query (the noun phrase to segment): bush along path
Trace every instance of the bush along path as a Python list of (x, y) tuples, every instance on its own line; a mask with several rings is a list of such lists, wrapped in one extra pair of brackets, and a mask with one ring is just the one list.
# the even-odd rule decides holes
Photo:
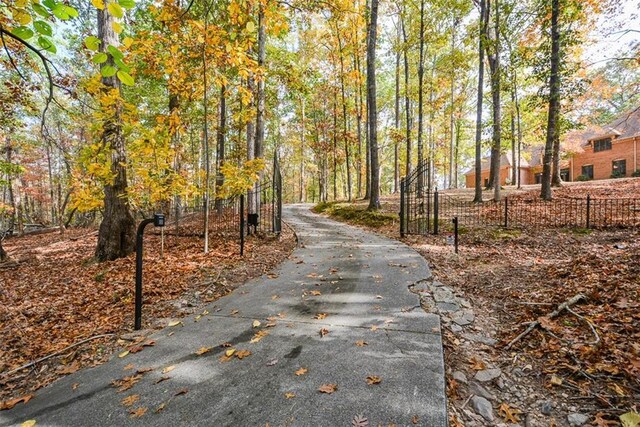
[(296, 229), (300, 244), (288, 261), (266, 276), (250, 281), (232, 294), (217, 301), (196, 316), (181, 321), (123, 350), (107, 364), (71, 375), (45, 389), (27, 403), (18, 403), (12, 410), (0, 412), (0, 425), (11, 425), (33, 420), (42, 425), (84, 425), (91, 423), (118, 425), (310, 425), (317, 426), (394, 424), (398, 425), (447, 426), (443, 360), (439, 316), (422, 311), (415, 287), (432, 276), (424, 259), (406, 245), (310, 213), (308, 205), (287, 207), (284, 218)]

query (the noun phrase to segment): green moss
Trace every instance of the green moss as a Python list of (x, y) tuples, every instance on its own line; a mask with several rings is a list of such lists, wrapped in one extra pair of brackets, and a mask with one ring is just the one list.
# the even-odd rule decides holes
[(491, 237), (496, 240), (507, 240), (514, 239), (520, 237), (522, 233), (521, 232), (520, 230), (512, 229), (496, 229), (498, 230), (493, 230), (491, 233)]
[(317, 213), (324, 213), (335, 219), (354, 224), (377, 228), (392, 224), (398, 220), (397, 215), (375, 211), (369, 211), (363, 206), (346, 203), (334, 202), (324, 202), (315, 206), (312, 210)]

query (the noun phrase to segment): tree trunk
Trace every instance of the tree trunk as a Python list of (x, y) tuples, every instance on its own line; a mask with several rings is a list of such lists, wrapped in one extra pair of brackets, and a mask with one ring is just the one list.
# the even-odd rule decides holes
[(398, 136), (400, 133), (400, 70), (401, 56), (399, 48), (401, 41), (401, 27), (399, 21), (397, 24), (397, 34), (396, 41), (397, 45), (395, 69), (395, 99), (394, 108), (394, 123), (396, 134), (394, 137), (394, 183), (393, 192), (396, 193), (399, 191), (399, 145)]
[[(204, 252), (206, 255), (209, 251), (209, 217), (210, 195), (210, 157), (208, 127), (208, 97), (207, 68), (206, 45), (203, 43), (203, 85), (204, 89), (203, 98), (204, 120), (203, 139), (204, 161), (205, 174), (203, 207), (204, 209)], [(208, 17), (205, 15), (205, 23), (204, 27), (205, 37), (206, 38), (208, 23)]]
[[(456, 138), (455, 125), (454, 105), (455, 103), (455, 68), (452, 63), (451, 72), (450, 99), (451, 103), (450, 118), (450, 130), (451, 134), (450, 141), (450, 154), (449, 158), (450, 162), (449, 167), (449, 188), (457, 188), (457, 182), (454, 183), (454, 165), (455, 161), (454, 152)], [(456, 28), (458, 24), (458, 20), (454, 17), (452, 28), (451, 43), (451, 57), (453, 62), (453, 60), (455, 49), (455, 42)]]
[[(264, 139), (265, 129), (264, 131), (266, 97), (264, 72), (257, 82), (257, 105), (255, 145), (255, 158), (264, 158)], [(264, 12), (264, 5), (259, 1), (258, 22), (258, 65), (259, 69), (264, 70), (266, 59), (266, 32)]]
[[(111, 171), (114, 180), (104, 186), (104, 207), (103, 218), (100, 226), (95, 254), (99, 261), (114, 260), (128, 255), (135, 250), (135, 222), (131, 214), (127, 198), (126, 152), (121, 120), (121, 108), (118, 104), (113, 111), (106, 115), (102, 125), (101, 143), (111, 152)], [(104, 52), (109, 45), (117, 47), (119, 43), (118, 37), (113, 29), (114, 17), (105, 10), (98, 10), (98, 32), (101, 42), (100, 49)], [(115, 92), (119, 97), (121, 94), (121, 84), (116, 76), (101, 78), (107, 92)], [(112, 65), (110, 59), (108, 65)]]
[(218, 195), (224, 184), (224, 176), (221, 170), (225, 163), (225, 159), (226, 155), (225, 150), (226, 128), (226, 86), (222, 85), (220, 89), (219, 100), (219, 124), (217, 132), (217, 142), (216, 165), (216, 199), (215, 204), (218, 214), (222, 214), (223, 204), (223, 200)]
[[(423, 141), (423, 132), (424, 122), (423, 115), (424, 105), (423, 97), (424, 75), (424, 50), (425, 46), (424, 33), (424, 16), (425, 0), (421, 0), (420, 5), (420, 23), (419, 46), (418, 82), (418, 126), (417, 145), (418, 167), (422, 167), (422, 163), (424, 158)], [(418, 186), (420, 192), (424, 186), (423, 179), (423, 175), (419, 173), (418, 180)]]
[(347, 111), (347, 103), (346, 99), (344, 75), (345, 71), (343, 49), (342, 41), (337, 26), (336, 27), (336, 33), (339, 45), (340, 74), (341, 94), (343, 117), (343, 136), (345, 148), (346, 174), (347, 178), (346, 182), (347, 188), (347, 195), (348, 201), (352, 201), (352, 187), (351, 164), (348, 133), (349, 133), (349, 129)]
[(511, 185), (516, 185), (517, 177), (519, 171), (517, 163), (516, 143), (516, 130), (515, 107), (515, 87), (512, 87), (511, 96), (512, 100), (512, 104), (510, 112), (511, 130), (511, 144), (512, 164), (512, 168)]
[(305, 131), (306, 133), (305, 124), (306, 119), (305, 112), (305, 100), (306, 99), (302, 98), (301, 103), (301, 146), (300, 150), (301, 154), (300, 159), (300, 183), (299, 202), (302, 203), (306, 201), (305, 194), (305, 159), (304, 155), (305, 143)]
[(560, 104), (559, 83), (560, 41), (560, 35), (558, 25), (559, 14), (560, 12), (559, 0), (552, 0), (551, 29), (551, 40), (552, 44), (551, 61), (551, 72), (549, 86), (550, 91), (549, 96), (549, 106), (547, 130), (543, 163), (542, 181), (541, 190), (541, 198), (548, 200), (552, 200), (551, 181), (552, 163), (554, 143), (556, 139), (558, 131), (557, 127)]
[(475, 155), (475, 190), (474, 203), (482, 203), (482, 123), (483, 101), (484, 77), (484, 59), (487, 21), (487, 13), (486, 0), (480, 0), (480, 28), (478, 53), (479, 57), (478, 74), (477, 106), (476, 113)]
[(500, 60), (500, 43), (499, 20), (499, 7), (498, 0), (495, 1), (495, 11), (494, 44), (493, 48), (488, 54), (488, 58), (491, 71), (491, 88), (493, 104), (493, 133), (492, 140), (490, 182), (494, 190), (494, 202), (500, 202), (500, 185), (501, 149), (501, 75)]
[(337, 199), (337, 94), (334, 90), (333, 115), (333, 200), (336, 201)]
[(380, 206), (379, 200), (380, 192), (380, 174), (378, 158), (377, 124), (376, 73), (376, 66), (375, 62), (376, 58), (377, 24), (378, 4), (378, 0), (371, 0), (370, 9), (370, 20), (368, 28), (367, 41), (367, 88), (369, 129), (371, 180), (371, 192), (369, 202), (368, 210), (377, 210)]
[(404, 77), (405, 99), (406, 141), (406, 162), (405, 173), (407, 177), (411, 174), (412, 168), (411, 158), (412, 156), (412, 145), (411, 136), (412, 128), (411, 111), (409, 78), (410, 72), (408, 56), (408, 38), (403, 14), (401, 14), (401, 23), (403, 35), (403, 40), (404, 44), (403, 48), (404, 66)]
[[(557, 130), (554, 137), (553, 150), (552, 162), (553, 166), (552, 171), (552, 187), (559, 187), (562, 185), (562, 181), (560, 173), (560, 142), (559, 133)], [(556, 126), (559, 127), (559, 125), (557, 122)]]
[(7, 253), (4, 249), (2, 245), (2, 239), (0, 235), (0, 263), (7, 261), (9, 258)]

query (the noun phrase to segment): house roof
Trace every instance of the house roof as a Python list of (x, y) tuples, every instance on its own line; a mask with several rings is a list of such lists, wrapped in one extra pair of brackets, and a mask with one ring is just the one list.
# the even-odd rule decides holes
[(603, 138), (611, 137), (615, 140), (625, 139), (631, 137), (640, 136), (640, 105), (632, 110), (626, 112), (620, 115), (613, 121), (603, 126), (593, 126), (581, 131), (576, 131), (568, 133), (566, 139), (570, 141), (579, 141), (581, 146), (588, 145), (591, 141)]

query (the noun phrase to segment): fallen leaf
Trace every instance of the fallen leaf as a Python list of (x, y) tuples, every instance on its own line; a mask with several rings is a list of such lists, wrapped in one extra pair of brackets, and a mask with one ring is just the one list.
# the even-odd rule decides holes
[(170, 327), (174, 327), (179, 325), (183, 325), (183, 322), (178, 320), (176, 320), (168, 323), (169, 328)]
[(261, 322), (257, 320), (254, 320), (252, 324), (253, 328), (256, 328), (260, 326), (261, 324)]
[(355, 415), (352, 421), (352, 427), (367, 427), (369, 426), (369, 422), (367, 418), (362, 415)]
[(229, 357), (233, 356), (236, 351), (236, 349), (230, 349), (225, 352), (225, 354), (228, 358)]
[(384, 298), (380, 295), (376, 295), (376, 299), (382, 299)]
[(124, 351), (120, 353), (119, 353), (118, 357), (120, 358), (124, 358), (125, 357), (129, 354), (129, 350), (125, 350), (127, 351)]
[(162, 402), (164, 403), (162, 403), (156, 408), (155, 413), (159, 413), (159, 412), (163, 411), (166, 405), (166, 403)]
[(278, 359), (273, 359), (275, 360), (272, 360), (266, 363), (266, 366), (273, 366), (277, 364), (278, 363)]
[(202, 347), (197, 351), (194, 353), (199, 356), (202, 355), (211, 351), (211, 348), (209, 347)]
[(237, 309), (233, 309), (235, 310), (232, 310), (230, 314), (233, 315), (235, 315), (239, 313), (239, 310)]
[(362, 341), (357, 341), (355, 344), (356, 346), (361, 347), (367, 346), (369, 344), (365, 341), (360, 340)]
[(130, 363), (131, 364), (127, 364), (123, 369), (125, 371), (130, 370), (134, 368), (134, 365)]
[(134, 386), (142, 377), (142, 374), (135, 374), (130, 376), (125, 377), (119, 380), (113, 380), (112, 383), (113, 386), (118, 388), (118, 392), (123, 392), (128, 390)]
[(72, 390), (77, 390), (80, 385), (80, 383), (73, 383), (72, 386)]
[(419, 422), (419, 417), (416, 415), (414, 415), (411, 420), (412, 424), (417, 425)]
[(288, 399), (294, 398), (296, 396), (295, 393), (290, 392), (286, 392), (288, 393), (285, 393), (285, 397)]
[(273, 279), (280, 277), (278, 276), (280, 275), (273, 273), (271, 273), (267, 275), (268, 278)]
[(121, 403), (125, 406), (131, 406), (140, 399), (140, 395), (136, 394), (134, 394), (122, 399)]
[(556, 376), (557, 375), (552, 375), (550, 381), (551, 384), (554, 385), (558, 385), (558, 386), (563, 384), (563, 379)]
[(157, 380), (156, 380), (154, 384), (158, 384), (165, 381), (170, 379), (170, 377), (162, 377)]
[(323, 385), (318, 389), (321, 393), (330, 394), (334, 393), (337, 389), (337, 384), (327, 384)]
[(301, 376), (307, 373), (309, 371), (305, 368), (301, 368), (295, 372), (296, 377), (297, 376)]
[(370, 329), (372, 330), (370, 331), (374, 331), (374, 332), (378, 330), (378, 326), (374, 325), (372, 325)]
[(314, 290), (310, 292), (311, 295), (316, 296), (320, 296), (321, 294), (321, 292), (316, 290)]
[(320, 333), (321, 338), (325, 336), (329, 333), (329, 330), (326, 328), (321, 328)]
[(380, 377), (376, 376), (368, 376), (366, 379), (367, 383), (370, 385), (378, 384), (381, 383), (382, 379)]
[(277, 300), (279, 297), (278, 295), (274, 295), (270, 298), (273, 300)]
[(128, 348), (129, 353), (136, 353), (144, 349), (144, 347), (140, 345), (134, 345), (136, 346), (132, 346)]
[(474, 355), (469, 362), (471, 366), (472, 369), (478, 371), (485, 370), (487, 366), (486, 366), (485, 362), (475, 356)]
[(155, 340), (149, 340), (145, 342), (142, 345), (146, 347), (151, 346), (155, 346), (156, 342)]
[(24, 427), (32, 427), (36, 425), (36, 421), (35, 419), (32, 419), (30, 420), (25, 421), (19, 426)]
[(62, 367), (57, 369), (56, 371), (58, 374), (65, 375), (74, 373), (80, 369), (80, 364), (76, 361), (74, 361), (70, 366)]
[(145, 407), (141, 407), (134, 410), (130, 411), (130, 418), (137, 418), (141, 417), (147, 412), (147, 408)]
[(174, 370), (175, 369), (175, 365), (171, 365), (171, 366), (166, 367), (161, 371), (163, 375), (164, 374), (168, 373)]
[(614, 391), (617, 395), (622, 397), (626, 396), (626, 394), (624, 390), (617, 384), (613, 383), (614, 384), (609, 384), (609, 388)]
[(236, 352), (235, 356), (239, 359), (241, 360), (246, 357), (250, 356), (252, 354), (250, 351), (246, 350), (241, 350), (237, 352)]
[(499, 408), (499, 415), (503, 417), (506, 422), (511, 423), (517, 423), (520, 421), (518, 415), (518, 414), (522, 414), (520, 410), (516, 408), (512, 408), (506, 403), (502, 403)]
[(640, 414), (639, 414), (635, 412), (627, 412), (619, 417), (621, 422), (622, 422), (623, 427), (638, 427), (640, 424)]
[(325, 313), (319, 313), (314, 316), (314, 319), (319, 320), (325, 319), (327, 316), (327, 314)]
[(269, 334), (269, 332), (265, 330), (261, 330), (257, 332), (250, 341), (251, 344), (256, 343)]
[(148, 367), (144, 368), (141, 368), (136, 370), (136, 374), (143, 374), (154, 370), (152, 369), (154, 368)]
[(178, 390), (177, 390), (174, 396), (177, 396), (187, 394), (189, 390), (186, 388), (182, 388)]

